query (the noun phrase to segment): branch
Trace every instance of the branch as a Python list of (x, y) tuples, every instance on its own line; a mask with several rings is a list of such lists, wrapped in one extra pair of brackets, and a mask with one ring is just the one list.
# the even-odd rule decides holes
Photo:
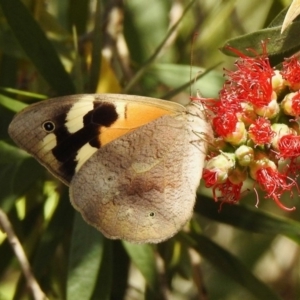
[(28, 260), (20, 242), (16, 235), (8, 218), (4, 211), (0, 209), (0, 227), (7, 235), (8, 240), (12, 247), (19, 262), (28, 286), (31, 291), (33, 295), (34, 300), (43, 300), (47, 299), (47, 298), (41, 289), (33, 274)]

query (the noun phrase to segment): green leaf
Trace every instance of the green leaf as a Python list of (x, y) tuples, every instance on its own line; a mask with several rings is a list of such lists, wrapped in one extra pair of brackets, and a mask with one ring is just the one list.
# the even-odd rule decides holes
[(283, 9), (272, 21), (268, 26), (268, 28), (280, 26), (282, 25), (283, 21), (288, 10), (288, 7), (287, 7)]
[(64, 240), (64, 235), (66, 231), (66, 228), (70, 228), (73, 220), (74, 210), (71, 205), (69, 201), (68, 192), (66, 187), (63, 193), (60, 198), (57, 206), (52, 216), (50, 221), (43, 232), (35, 253), (33, 261), (33, 267), (34, 273), (37, 279), (41, 280), (43, 276), (48, 275), (47, 271), (50, 269), (53, 257), (58, 245)]
[(69, 5), (69, 17), (71, 21), (71, 24), (76, 27), (76, 30), (79, 35), (81, 35), (86, 32), (87, 22), (88, 24), (89, 10), (89, 1), (73, 0), (72, 1), (72, 5)]
[[(176, 30), (181, 23), (183, 19), (192, 6), (195, 2), (195, 0), (191, 0), (187, 5), (182, 13), (180, 17), (175, 23), (168, 31), (167, 35), (164, 38), (162, 42), (158, 45), (153, 53), (147, 60), (135, 75), (133, 76), (124, 89), (124, 93), (126, 93), (131, 90), (132, 87), (137, 83), (147, 70), (154, 62), (158, 57), (163, 48), (164, 48), (170, 37)], [(152, 19), (149, 19), (150, 23), (153, 27), (158, 25), (153, 23)], [(163, 5), (161, 1), (155, 2), (161, 5)], [(142, 10), (145, 11), (144, 6), (141, 6)], [(156, 31), (152, 28), (151, 33), (155, 32)], [(151, 1), (151, 7), (153, 7), (153, 3)]]
[(102, 261), (104, 238), (102, 234), (84, 221), (79, 213), (75, 213), (75, 218), (72, 236), (72, 240), (70, 258), (68, 271), (67, 294), (67, 299), (74, 300), (90, 299), (94, 292), (97, 281), (98, 274)]
[(279, 296), (277, 295), (262, 282), (254, 276), (244, 264), (237, 259), (230, 253), (216, 244), (212, 241), (203, 235), (186, 235), (181, 233), (179, 237), (181, 239), (192, 247), (198, 252), (206, 259), (217, 269), (222, 272), (227, 276), (231, 278), (245, 288), (250, 293), (256, 297), (255, 299), (260, 300), (272, 299), (273, 300), (280, 300)]
[(8, 131), (7, 131), (9, 124), (11, 121), (14, 115), (14, 113), (5, 107), (1, 105), (0, 106), (0, 139), (1, 139), (5, 140), (9, 138)]
[(75, 92), (75, 88), (69, 75), (64, 68), (54, 48), (28, 10), (20, 0), (0, 0), (0, 5), (8, 23), (22, 48), (38, 70), (50, 85), (58, 94), (63, 95), (71, 94)]
[(131, 259), (135, 265), (140, 271), (144, 277), (146, 281), (148, 286), (154, 291), (159, 291), (158, 277), (158, 273), (156, 267), (155, 253), (153, 245), (147, 244), (140, 245), (138, 244), (134, 244), (123, 241), (123, 245)]
[(294, 21), (281, 35), (281, 26), (270, 27), (248, 34), (243, 35), (226, 41), (224, 45), (219, 49), (225, 54), (231, 56), (238, 56), (238, 54), (232, 51), (228, 47), (236, 49), (242, 53), (249, 56), (253, 56), (258, 55), (263, 53), (263, 48), (262, 43), (263, 41), (266, 45), (267, 54), (271, 57), (271, 64), (274, 65), (281, 63), (285, 57), (288, 57), (300, 50), (300, 41), (298, 38), (300, 27), (300, 21)]
[(14, 112), (18, 112), (25, 108), (27, 105), (22, 102), (6, 96), (0, 94), (0, 104), (10, 110)]
[(23, 151), (0, 140), (0, 204), (3, 210), (6, 212), (10, 211), (11, 207), (13, 206), (16, 199), (24, 194), (28, 189), (39, 181), (43, 176), (45, 171), (36, 160), (31, 157)]
[[(147, 75), (157, 81), (166, 85), (177, 89), (179, 87), (185, 82), (187, 82), (187, 87), (184, 88), (190, 87), (194, 90), (198, 90), (206, 97), (217, 97), (220, 90), (224, 82), (224, 78), (221, 72), (213, 70), (205, 70), (205, 69), (188, 65), (168, 64), (157, 64), (152, 65), (147, 71)], [(190, 79), (191, 73), (192, 69), (192, 77)], [(189, 81), (192, 79), (193, 83)], [(196, 76), (196, 80), (193, 79)]]
[(101, 265), (98, 276), (97, 283), (96, 287), (95, 288), (94, 293), (91, 299), (94, 300), (99, 300), (97, 299), (105, 300), (109, 300), (111, 299), (111, 295), (113, 272), (113, 252), (112, 241), (107, 239), (104, 239), (104, 247), (102, 260)]
[(36, 99), (40, 99), (43, 100), (47, 98), (47, 96), (40, 94), (35, 93), (33, 92), (20, 90), (12, 88), (0, 88), (0, 90), (4, 91), (11, 94), (23, 96)]
[(258, 209), (240, 205), (223, 205), (221, 211), (219, 211), (220, 203), (217, 203), (210, 199), (203, 197), (199, 197), (196, 204), (196, 210), (204, 216), (214, 220), (234, 226), (238, 228), (247, 230), (252, 232), (268, 234), (282, 234), (292, 239), (300, 245), (300, 223), (286, 218), (276, 216)]
[(93, 31), (93, 38), (92, 57), (90, 74), (89, 83), (89, 90), (90, 92), (94, 92), (96, 91), (100, 73), (101, 68), (102, 50), (103, 43), (102, 24), (101, 19), (103, 16), (103, 5), (102, 0), (97, 0), (96, 2), (95, 19), (95, 23)]
[(8, 142), (2, 141), (0, 139), (0, 165), (2, 165), (2, 166), (6, 164), (9, 165), (14, 163), (18, 163), (30, 157), (31, 156), (24, 151), (18, 148), (7, 143)]

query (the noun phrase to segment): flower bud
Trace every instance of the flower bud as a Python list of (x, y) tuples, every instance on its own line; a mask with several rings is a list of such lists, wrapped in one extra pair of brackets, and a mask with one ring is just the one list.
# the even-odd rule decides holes
[(286, 84), (286, 83), (281, 74), (279, 70), (274, 70), (275, 74), (272, 77), (271, 83), (272, 81), (272, 87), (274, 91), (278, 94), (279, 93), (285, 88)]
[(242, 166), (249, 166), (252, 161), (253, 161), (254, 157), (254, 152), (253, 148), (249, 147), (245, 145), (243, 145), (239, 147), (235, 152), (236, 159), (237, 159), (239, 164)]
[(286, 125), (284, 124), (274, 123), (271, 127), (274, 132), (275, 132), (275, 136), (273, 138), (271, 142), (272, 147), (276, 150), (278, 150), (278, 143), (281, 138), (282, 137), (286, 135), (290, 134), (294, 131)]
[(230, 181), (232, 183), (236, 185), (237, 185), (244, 182), (247, 178), (248, 177), (247, 172), (244, 168), (243, 170), (239, 168), (234, 168), (230, 173), (228, 177), (228, 178)]
[(215, 183), (222, 183), (226, 181), (227, 180), (229, 171), (234, 168), (235, 164), (235, 159), (234, 154), (230, 153), (222, 153), (210, 159), (207, 163), (205, 167), (206, 172), (207, 171), (214, 172), (216, 177), (215, 179)]
[(280, 110), (280, 107), (277, 101), (277, 96), (275, 92), (273, 91), (272, 95), (272, 99), (268, 104), (267, 106), (259, 107), (255, 107), (254, 110), (257, 115), (262, 116), (269, 119), (272, 119), (277, 116)]
[(245, 128), (245, 124), (243, 122), (239, 121), (236, 123), (236, 127), (235, 129), (232, 133), (228, 133), (224, 138), (225, 141), (233, 145), (239, 145), (246, 142), (247, 136), (247, 132)]
[(290, 116), (296, 116), (296, 117), (300, 115), (300, 96), (299, 92), (290, 93), (286, 95), (281, 103), (281, 106), (285, 114), (289, 115)]
[(257, 178), (257, 171), (263, 168), (270, 168), (274, 170), (277, 170), (277, 168), (274, 162), (270, 160), (266, 157), (253, 161), (250, 165), (250, 175), (255, 181)]

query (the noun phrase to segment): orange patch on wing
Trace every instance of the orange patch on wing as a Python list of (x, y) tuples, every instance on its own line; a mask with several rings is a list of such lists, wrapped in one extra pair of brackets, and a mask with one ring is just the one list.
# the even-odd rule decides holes
[(166, 109), (159, 107), (146, 105), (142, 103), (130, 103), (130, 102), (126, 105), (126, 109), (119, 116), (116, 122), (109, 127), (102, 127), (99, 135), (99, 139), (102, 146), (114, 140), (131, 131), (135, 130), (140, 127), (152, 121), (157, 119), (162, 116), (167, 115), (174, 114), (174, 111)]

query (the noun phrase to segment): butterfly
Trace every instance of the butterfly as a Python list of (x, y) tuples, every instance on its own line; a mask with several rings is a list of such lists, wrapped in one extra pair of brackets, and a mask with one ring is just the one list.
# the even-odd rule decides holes
[(193, 101), (185, 107), (177, 103), (158, 99), (139, 96), (115, 94), (80, 94), (45, 100), (29, 106), (15, 116), (9, 127), (9, 134), (16, 144), (32, 155), (54, 175), (69, 187), (70, 199), (74, 208), (80, 212), (85, 221), (99, 230), (107, 237), (113, 239), (121, 239), (136, 243), (159, 243), (175, 235), (191, 218), (196, 197), (196, 191), (201, 178), (207, 145), (206, 139), (201, 138), (201, 135), (211, 135), (211, 128), (205, 118), (202, 106)]

